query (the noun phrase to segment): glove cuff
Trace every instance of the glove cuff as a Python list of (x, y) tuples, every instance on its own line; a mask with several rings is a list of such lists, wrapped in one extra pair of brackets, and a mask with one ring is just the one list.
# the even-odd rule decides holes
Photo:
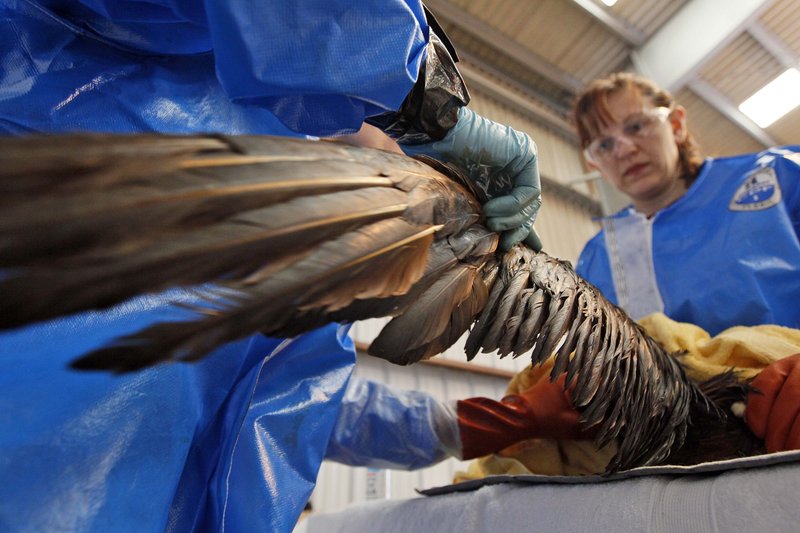
[(460, 430), (457, 418), (455, 403), (445, 403), (437, 402), (433, 410), (432, 423), (434, 432), (440, 443), (440, 449), (448, 455), (459, 459), (463, 459), (461, 445)]

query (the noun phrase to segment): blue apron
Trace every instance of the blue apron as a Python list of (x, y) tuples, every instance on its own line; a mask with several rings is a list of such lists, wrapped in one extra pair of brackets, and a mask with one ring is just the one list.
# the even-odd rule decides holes
[[(607, 298), (639, 316), (654, 311), (661, 311), (674, 320), (696, 324), (714, 335), (727, 328), (740, 325), (775, 324), (795, 328), (800, 327), (800, 188), (800, 146), (769, 149), (761, 153), (706, 160), (696, 180), (681, 198), (645, 222), (630, 206), (604, 222), (605, 229), (586, 244), (576, 267), (578, 274), (597, 286)], [(638, 257), (638, 262), (626, 260), (625, 248), (636, 248), (626, 257)]]

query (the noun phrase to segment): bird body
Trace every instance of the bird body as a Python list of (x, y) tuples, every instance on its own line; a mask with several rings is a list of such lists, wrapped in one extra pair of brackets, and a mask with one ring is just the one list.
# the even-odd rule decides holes
[(0, 139), (0, 291), (4, 296), (0, 327), (10, 328), (84, 310), (107, 307), (143, 292), (161, 291), (174, 286), (195, 287), (208, 304), (197, 308), (195, 321), (158, 323), (74, 361), (75, 368), (129, 371), (167, 361), (196, 361), (219, 345), (258, 332), (273, 336), (292, 336), (330, 322), (394, 316), (370, 347), (370, 353), (398, 364), (410, 364), (442, 352), (469, 330), (465, 352), (470, 359), (480, 351), (518, 356), (531, 350), (534, 365), (555, 354), (554, 376), (566, 372), (574, 404), (601, 444), (616, 439), (621, 446), (608, 471), (660, 462), (684, 442), (692, 417), (720, 418), (721, 412), (706, 394), (685, 376), (680, 364), (595, 288), (577, 276), (567, 263), (520, 246), (501, 254), (497, 249), (498, 237), (483, 226), (479, 193), (457, 169), (384, 152), (331, 143), (268, 137), (77, 136)]

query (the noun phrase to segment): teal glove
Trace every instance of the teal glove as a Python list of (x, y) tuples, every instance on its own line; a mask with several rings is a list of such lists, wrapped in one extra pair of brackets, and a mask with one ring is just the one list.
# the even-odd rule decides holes
[(501, 233), (500, 248), (505, 251), (521, 241), (538, 252), (542, 247), (541, 242), (533, 227), (538, 210), (541, 205), (541, 184), (538, 170), (536, 145), (528, 135), (481, 117), (466, 107), (460, 107), (457, 122), (442, 140), (416, 145), (400, 145), (404, 152), (411, 156), (420, 154), (456, 164), (465, 169), (469, 177), (486, 195), (488, 199), (483, 207), (489, 229)]

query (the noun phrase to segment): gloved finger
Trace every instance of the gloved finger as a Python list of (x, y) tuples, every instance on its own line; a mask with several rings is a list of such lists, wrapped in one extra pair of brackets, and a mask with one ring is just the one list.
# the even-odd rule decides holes
[(515, 177), (514, 181), (517, 186), (529, 186), (541, 191), (541, 184), (536, 155), (535, 144), (531, 139), (530, 142), (529, 149), (525, 152), (528, 156), (524, 166), (520, 170)]
[(501, 235), (498, 247), (501, 251), (505, 252), (511, 249), (515, 245), (523, 241), (527, 237), (530, 232), (530, 228), (523, 226), (503, 232)]
[(524, 133), (508, 128), (509, 136), (515, 140), (511, 145), (518, 147), (516, 151), (517, 157), (513, 158), (509, 158), (511, 163), (508, 168), (511, 173), (514, 177), (515, 186), (528, 186), (536, 188), (541, 193), (541, 184), (538, 166), (538, 152), (536, 144), (530, 136)]
[(537, 211), (541, 204), (541, 193), (540, 188), (529, 186), (517, 186), (507, 195), (494, 198), (486, 202), (483, 206), (483, 212), (488, 217), (508, 217), (516, 215), (528, 206), (533, 206), (533, 212)]
[(531, 249), (539, 253), (542, 248), (541, 240), (534, 228), (529, 228), (525, 227), (516, 228), (502, 233), (498, 247), (502, 251), (509, 251), (515, 244), (523, 243)]
[(488, 228), (493, 231), (498, 232), (509, 230), (522, 226), (531, 227), (535, 220), (536, 216), (535, 206), (529, 206), (524, 208), (519, 212), (514, 215), (506, 217), (488, 217), (486, 223)]
[(768, 421), (776, 399), (786, 378), (793, 367), (800, 362), (800, 353), (773, 363), (760, 372), (753, 381), (752, 385), (755, 391), (750, 393), (747, 400), (746, 421), (751, 430), (758, 438), (765, 439)]
[(767, 451), (771, 452), (785, 450), (790, 433), (795, 420), (800, 416), (800, 366), (794, 366), (782, 385), (770, 412), (767, 424), (765, 444)]
[(531, 227), (528, 235), (522, 242), (534, 251), (539, 252), (542, 250), (542, 243), (540, 238), (534, 227)]

